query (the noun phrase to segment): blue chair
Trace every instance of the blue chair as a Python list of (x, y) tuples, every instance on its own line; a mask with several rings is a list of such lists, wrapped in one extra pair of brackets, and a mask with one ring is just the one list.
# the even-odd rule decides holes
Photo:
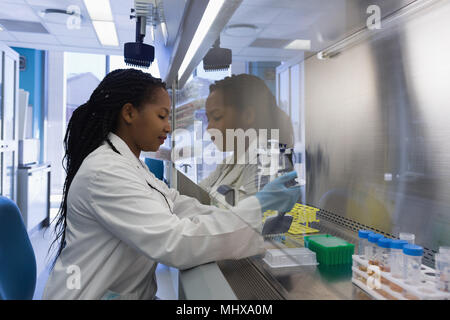
[(0, 195), (0, 300), (31, 300), (35, 291), (37, 271), (35, 255), (18, 207), (13, 201)]
[(164, 164), (162, 160), (150, 158), (145, 158), (145, 162), (150, 171), (159, 179), (163, 181), (164, 181)]

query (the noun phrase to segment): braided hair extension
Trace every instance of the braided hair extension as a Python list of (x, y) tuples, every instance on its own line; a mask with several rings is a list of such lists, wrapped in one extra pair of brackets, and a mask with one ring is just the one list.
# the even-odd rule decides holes
[(116, 153), (117, 151), (108, 138), (108, 134), (116, 130), (119, 114), (124, 104), (130, 103), (136, 108), (140, 108), (145, 101), (153, 101), (156, 88), (166, 89), (165, 83), (147, 73), (134, 69), (120, 69), (111, 72), (104, 78), (93, 92), (88, 102), (78, 107), (73, 113), (67, 128), (64, 141), (65, 154), (63, 160), (63, 166), (66, 172), (66, 177), (63, 189), (63, 198), (58, 212), (55, 230), (56, 237), (52, 243), (49, 252), (54, 245), (59, 243), (59, 247), (55, 258), (53, 262), (53, 266), (65, 246), (65, 238), (67, 207), (67, 199), (70, 186), (84, 159), (106, 140)]
[(268, 137), (270, 140), (270, 129), (279, 129), (279, 134), (280, 142), (289, 146), (293, 146), (293, 127), (288, 115), (283, 110), (278, 107), (274, 96), (263, 80), (253, 75), (245, 74), (241, 74), (228, 77), (211, 84), (209, 89), (211, 93), (217, 90), (222, 93), (225, 105), (234, 107), (238, 112), (242, 112), (246, 108), (250, 107), (255, 108), (256, 122), (253, 129), (268, 129)]

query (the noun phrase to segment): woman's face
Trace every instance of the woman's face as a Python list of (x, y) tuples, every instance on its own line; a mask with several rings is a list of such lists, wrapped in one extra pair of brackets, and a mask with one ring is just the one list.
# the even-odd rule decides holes
[[(240, 127), (239, 122), (238, 115), (235, 109), (231, 106), (225, 106), (223, 96), (221, 90), (214, 90), (208, 97), (206, 101), (206, 115), (208, 120), (208, 124), (207, 131), (211, 134), (211, 138), (215, 145), (222, 151), (226, 151), (226, 129), (236, 129)], [(215, 137), (212, 129), (215, 129), (221, 132), (222, 138), (222, 144), (216, 140), (220, 137)]]
[(171, 130), (170, 119), (170, 113), (171, 105), (170, 98), (167, 91), (161, 88), (156, 88), (153, 101), (144, 102), (140, 109), (138, 110), (139, 116), (133, 127), (133, 138), (138, 148), (143, 151), (149, 152), (153, 152), (157, 151), (167, 137)]

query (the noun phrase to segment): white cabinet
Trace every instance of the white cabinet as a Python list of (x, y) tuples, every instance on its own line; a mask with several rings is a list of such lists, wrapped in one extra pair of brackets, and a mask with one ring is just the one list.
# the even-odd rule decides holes
[(18, 155), (18, 116), (18, 80), (19, 75), (18, 70), (18, 65), (19, 55), (14, 51), (5, 45), (0, 43), (0, 168), (1, 172), (0, 177), (0, 194), (16, 201), (17, 197), (17, 177)]

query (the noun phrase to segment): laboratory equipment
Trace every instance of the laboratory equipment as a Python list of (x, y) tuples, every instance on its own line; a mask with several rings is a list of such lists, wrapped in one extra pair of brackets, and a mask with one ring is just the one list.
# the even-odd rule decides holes
[(421, 272), (421, 268), (423, 252), (423, 247), (411, 244), (408, 244), (403, 247), (404, 262), (403, 271), (403, 276), (407, 284), (415, 285), (419, 284), (422, 278)]
[(358, 249), (358, 255), (365, 257), (365, 249), (368, 245), (368, 235), (373, 232), (372, 231), (366, 230), (359, 230), (358, 233), (359, 238)]
[(368, 240), (369, 244), (366, 248), (366, 259), (370, 260), (369, 261), (369, 264), (374, 265), (378, 265), (377, 256), (376, 258), (377, 250), (377, 243), (380, 238), (384, 237), (380, 234), (374, 233), (370, 233), (368, 236)]
[[(131, 17), (136, 19), (136, 37), (135, 42), (128, 42), (124, 44), (124, 60), (127, 65), (139, 67), (144, 67), (148, 68), (154, 60), (155, 56), (155, 47), (144, 43), (144, 38), (146, 34), (147, 20), (154, 26), (156, 25), (156, 21), (154, 21), (153, 12), (159, 9), (156, 5), (155, 10), (153, 10), (153, 4), (147, 0), (135, 0), (135, 9), (131, 9), (132, 14), (134, 11), (135, 15)], [(159, 12), (161, 17), (163, 17), (163, 11)]]
[(222, 48), (220, 46), (220, 36), (216, 41), (211, 49), (207, 53), (203, 59), (203, 67), (206, 72), (221, 71), (225, 71), (229, 69), (232, 62), (232, 52), (230, 49)]
[(391, 245), (391, 252), (389, 265), (392, 276), (398, 278), (402, 278), (403, 276), (403, 247), (409, 243), (405, 240), (392, 240)]
[(390, 272), (389, 262), (391, 250), (391, 246), (392, 240), (387, 238), (380, 238), (377, 243), (377, 254), (376, 256), (379, 263), (380, 270), (386, 272)]
[(316, 253), (306, 248), (287, 248), (283, 249), (273, 249), (267, 250), (263, 261), (272, 268), (276, 268), (289, 267), (317, 265)]
[(415, 244), (415, 235), (411, 233), (400, 233), (399, 236), (400, 240), (404, 240), (408, 241), (409, 244)]
[(352, 282), (374, 298), (380, 300), (446, 300), (450, 299), (450, 292), (446, 292), (438, 290), (434, 281), (428, 280), (423, 276), (429, 274), (433, 274), (435, 270), (424, 265), (420, 265), (419, 272), (420, 276), (423, 280), (418, 283), (412, 284), (403, 279), (392, 276), (392, 273), (381, 271), (378, 266), (370, 265), (366, 259), (362, 259), (359, 255), (353, 255), (352, 278)]
[(313, 235), (304, 237), (304, 243), (307, 248), (315, 252), (316, 252), (318, 263), (326, 265), (331, 265), (350, 264), (352, 261), (352, 256), (354, 252), (354, 245), (337, 237), (332, 236), (328, 234), (323, 235)]
[(294, 207), (288, 214), (294, 217), (290, 228), (288, 231), (289, 234), (296, 235), (319, 232), (319, 230), (310, 227), (308, 223), (317, 222), (321, 221), (317, 217), (317, 213), (320, 209), (300, 204), (301, 203), (296, 203)]
[(436, 271), (435, 269), (436, 279), (436, 288), (441, 291), (446, 292), (450, 292), (450, 257), (446, 254), (441, 253), (437, 253), (436, 255), (435, 253), (435, 265)]

